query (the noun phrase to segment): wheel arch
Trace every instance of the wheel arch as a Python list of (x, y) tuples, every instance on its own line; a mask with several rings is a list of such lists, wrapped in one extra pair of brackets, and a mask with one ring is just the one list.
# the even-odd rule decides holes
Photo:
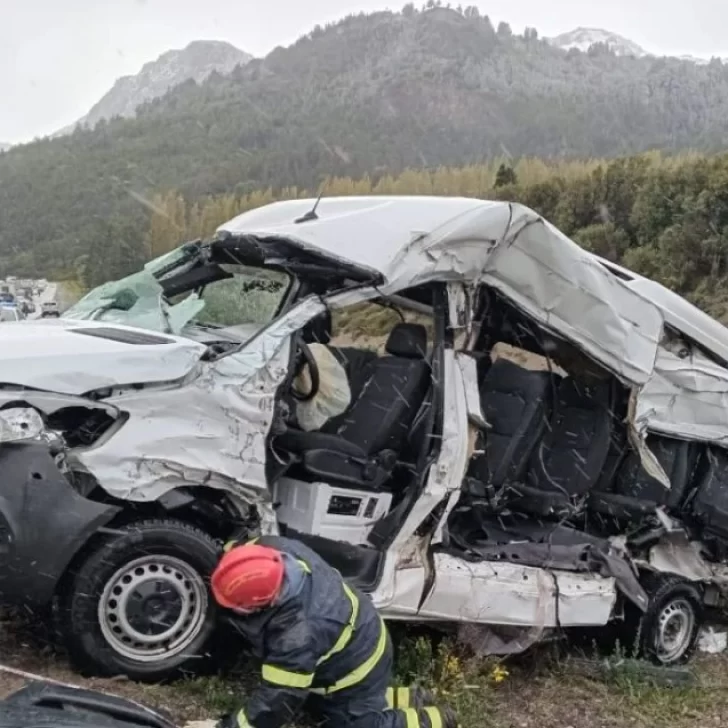
[(100, 497), (104, 504), (114, 507), (107, 519), (88, 532), (70, 557), (63, 572), (56, 583), (53, 597), (62, 596), (71, 585), (75, 571), (103, 542), (112, 536), (115, 530), (132, 525), (136, 522), (158, 518), (173, 518), (203, 531), (221, 544), (240, 530), (257, 528), (259, 514), (254, 504), (247, 503), (220, 489), (199, 486), (176, 488), (155, 501), (149, 502), (120, 501), (104, 495)]

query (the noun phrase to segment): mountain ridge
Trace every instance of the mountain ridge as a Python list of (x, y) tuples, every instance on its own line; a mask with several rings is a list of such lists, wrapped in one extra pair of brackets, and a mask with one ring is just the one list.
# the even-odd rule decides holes
[[(75, 122), (48, 136), (54, 138), (72, 133), (75, 129), (92, 127), (100, 121), (117, 116), (132, 118), (140, 106), (162, 96), (172, 88), (191, 79), (198, 83), (204, 82), (213, 72), (225, 74), (231, 73), (238, 65), (243, 65), (253, 60), (253, 56), (225, 41), (196, 40), (181, 49), (173, 49), (166, 51), (153, 60), (146, 62), (138, 73), (118, 77), (112, 86), (92, 107), (89, 112)], [(707, 65), (711, 59), (687, 55), (662, 56), (649, 53), (637, 43), (617, 33), (601, 28), (579, 26), (556, 36), (543, 38), (553, 47), (566, 51), (575, 50), (585, 53), (596, 44), (606, 45), (615, 55), (642, 58), (649, 56), (673, 58), (701, 65)], [(426, 11), (446, 18), (454, 10), (436, 6)], [(211, 52), (216, 57), (212, 61), (201, 59), (204, 51)], [(8, 150), (13, 145), (0, 143), (0, 151)], [(180, 66), (176, 72), (171, 70), (176, 65)]]
[[(709, 64), (714, 57), (702, 57), (686, 54), (680, 55), (651, 53), (635, 42), (628, 38), (617, 33), (600, 28), (578, 27), (574, 29), (546, 39), (552, 46), (566, 51), (575, 50), (586, 52), (596, 44), (605, 45), (619, 56), (629, 56), (637, 58), (653, 57), (658, 58), (671, 58), (701, 65)], [(726, 60), (718, 58), (723, 62)]]
[(144, 64), (139, 72), (118, 78), (107, 93), (92, 106), (88, 113), (72, 124), (56, 132), (53, 136), (61, 136), (72, 132), (79, 127), (93, 127), (100, 121), (116, 117), (131, 118), (142, 104), (160, 97), (176, 86), (190, 80), (200, 83), (205, 81), (214, 72), (226, 74), (252, 60), (253, 56), (224, 41), (196, 40), (181, 49), (172, 49), (163, 53), (155, 59)]
[(132, 118), (115, 118), (67, 136), (25, 144), (0, 155), (0, 266), (16, 269), (76, 270), (105, 230), (98, 225), (116, 219), (136, 232), (125, 237), (142, 246), (152, 199), (157, 192), (171, 191), (192, 202), (211, 196), (271, 189), (316, 190), (328, 176), (377, 179), (397, 175), (408, 168), (464, 166), (503, 157), (585, 158), (622, 156), (651, 149), (712, 151), (723, 148), (728, 132), (728, 68), (720, 64), (705, 66), (669, 58), (623, 58), (601, 44), (587, 53), (560, 51), (532, 31), (520, 35), (478, 13), (441, 8), (434, 11), (383, 12), (352, 15), (326, 27), (316, 27), (293, 44), (235, 68), (228, 74), (213, 73), (202, 83), (184, 82), (140, 106)]
[(563, 50), (578, 50), (582, 52), (587, 52), (589, 48), (598, 43), (606, 45), (619, 56), (631, 56), (639, 58), (648, 55), (647, 51), (633, 41), (619, 34), (600, 28), (591, 28), (579, 27), (545, 40), (552, 45)]

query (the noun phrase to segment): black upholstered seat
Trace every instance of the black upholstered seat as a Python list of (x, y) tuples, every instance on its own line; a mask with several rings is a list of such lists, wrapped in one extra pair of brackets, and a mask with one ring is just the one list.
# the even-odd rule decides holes
[(604, 516), (610, 516), (620, 521), (638, 520), (646, 515), (654, 513), (657, 507), (663, 507), (669, 510), (678, 510), (684, 500), (694, 462), (693, 447), (690, 442), (654, 435), (647, 437), (646, 443), (655, 456), (670, 480), (671, 486), (668, 490), (662, 483), (651, 476), (643, 467), (638, 453), (634, 449), (628, 452), (618, 469), (609, 491), (595, 489), (589, 496), (589, 510)]
[(706, 450), (694, 497), (690, 506), (691, 516), (706, 532), (722, 541), (724, 545), (728, 544), (728, 451), (722, 448), (710, 447)]
[(338, 422), (336, 432), (320, 431), (306, 432), (291, 428), (276, 438), (276, 447), (286, 450), (298, 456), (300, 470), (307, 476), (333, 482), (351, 483), (363, 487), (380, 487), (389, 475), (406, 440), (411, 424), (423, 401), (430, 384), (430, 366), (427, 360), (427, 336), (424, 326), (413, 324), (398, 324), (391, 333), (386, 345), (387, 356), (378, 358), (368, 364), (372, 371), (358, 397), (349, 410)]
[(478, 481), (497, 490), (507, 482), (521, 480), (524, 476), (530, 454), (541, 438), (550, 419), (554, 393), (558, 385), (558, 377), (547, 372), (527, 370), (507, 359), (498, 357), (487, 372), (480, 385), (481, 405), (484, 417), (490, 426), (484, 439), (484, 452), (473, 459), (469, 475)]
[(511, 485), (508, 505), (512, 510), (542, 517), (560, 517), (572, 514), (576, 506), (597, 483), (608, 454), (613, 424), (612, 408), (614, 385), (608, 380), (587, 384), (572, 378), (564, 378), (559, 385), (551, 424), (545, 435), (530, 457), (527, 472), (523, 482)]

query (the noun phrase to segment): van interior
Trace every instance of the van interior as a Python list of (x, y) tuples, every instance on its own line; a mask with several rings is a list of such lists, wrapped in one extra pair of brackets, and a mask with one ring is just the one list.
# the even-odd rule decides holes
[[(717, 560), (728, 557), (728, 450), (651, 434), (646, 441), (670, 480), (669, 490), (647, 473), (626, 432), (628, 390), (613, 376), (568, 344), (539, 328), (495, 291), (483, 288), (478, 306), (477, 339), (470, 355), (475, 358), (481, 407), (487, 427), (480, 428), (460, 500), (449, 516), (442, 548), (467, 560), (506, 560), (530, 565), (600, 573), (627, 579), (628, 564), (614, 557), (608, 538), (623, 533), (633, 548), (646, 548), (662, 534), (658, 510), (678, 519), (707, 546), (709, 558)], [(294, 360), (307, 343), (324, 343), (346, 370), (352, 396), (349, 408), (316, 431), (304, 431), (297, 426), (289, 381), (279, 398), (277, 422), (270, 439), (269, 475), (281, 530), (309, 544), (361, 588), (372, 590), (378, 582), (382, 556), (423, 488), (429, 464), (437, 458), (442, 427), (442, 359), (445, 348), (453, 346), (453, 333), (448, 328), (445, 286), (437, 284), (404, 291), (395, 299), (378, 299), (367, 305), (364, 316), (384, 310), (394, 317), (387, 337), (358, 346), (336, 340), (330, 313), (318, 318), (304, 330)], [(292, 361), (290, 381), (301, 363)]]

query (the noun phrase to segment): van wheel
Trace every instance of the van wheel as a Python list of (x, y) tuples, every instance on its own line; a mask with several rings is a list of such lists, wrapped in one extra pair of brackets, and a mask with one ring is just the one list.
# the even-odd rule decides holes
[(636, 641), (640, 655), (658, 664), (666, 666), (683, 664), (691, 658), (696, 648), (698, 636), (703, 620), (703, 602), (700, 590), (691, 582), (678, 575), (651, 573), (643, 577), (642, 584), (649, 597), (647, 612), (634, 614), (631, 609), (627, 617), (627, 625)]
[(60, 601), (61, 625), (72, 661), (80, 670), (102, 676), (125, 675), (137, 681), (161, 681), (185, 671), (199, 671), (216, 624), (216, 609), (209, 594), (207, 580), (219, 557), (218, 543), (200, 530), (183, 522), (167, 519), (154, 519), (136, 523), (119, 529), (117, 533), (94, 548), (74, 570), (73, 576)]

